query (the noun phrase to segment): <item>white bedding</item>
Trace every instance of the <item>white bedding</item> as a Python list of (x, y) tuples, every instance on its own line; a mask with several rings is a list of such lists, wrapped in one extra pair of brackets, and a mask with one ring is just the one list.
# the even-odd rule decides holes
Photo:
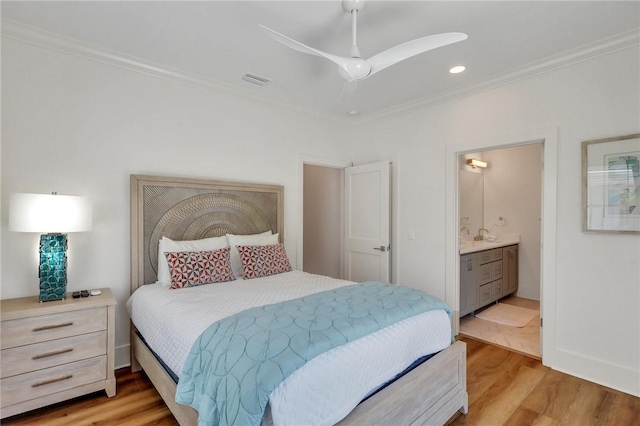
[[(431, 311), (405, 320), (357, 340), (336, 348), (313, 359), (289, 377), (272, 392), (265, 421), (276, 425), (333, 424), (345, 417), (364, 397), (403, 370), (419, 357), (442, 350), (451, 344), (451, 328), (448, 316), (445, 311)], [(297, 298), (354, 283), (298, 271), (256, 279), (236, 281), (172, 290), (159, 284), (143, 285), (126, 301), (130, 317), (149, 345), (179, 377), (190, 348), (200, 334), (215, 321), (249, 308)]]

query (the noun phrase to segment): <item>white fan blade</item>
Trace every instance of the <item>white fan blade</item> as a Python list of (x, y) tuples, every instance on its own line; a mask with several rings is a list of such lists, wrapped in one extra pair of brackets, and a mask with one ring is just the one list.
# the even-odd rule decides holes
[(262, 25), (259, 25), (262, 29), (266, 31), (269, 36), (288, 47), (303, 53), (323, 57), (335, 63), (347, 73), (351, 78), (351, 73), (349, 73), (347, 65), (348, 63), (353, 61), (353, 59), (333, 55), (305, 45), (288, 37)]
[(342, 89), (340, 94), (340, 98), (339, 98), (341, 102), (348, 101), (354, 96), (357, 90), (358, 84), (358, 80), (347, 80), (343, 82)]
[(374, 74), (386, 68), (399, 62), (424, 52), (465, 40), (469, 37), (463, 33), (442, 33), (412, 40), (393, 47), (372, 57), (367, 60), (371, 66), (371, 71), (369, 76)]
[(290, 38), (271, 29), (262, 25), (259, 25), (269, 36), (288, 47), (303, 53), (319, 56), (323, 56), (319, 51), (313, 48), (307, 46)]

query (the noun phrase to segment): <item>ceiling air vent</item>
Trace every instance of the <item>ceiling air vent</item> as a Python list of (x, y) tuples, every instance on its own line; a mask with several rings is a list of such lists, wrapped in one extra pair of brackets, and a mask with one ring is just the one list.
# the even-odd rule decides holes
[(244, 75), (243, 74), (242, 79), (249, 82), (260, 86), (264, 86), (268, 84), (271, 80), (267, 78), (253, 74), (248, 73)]

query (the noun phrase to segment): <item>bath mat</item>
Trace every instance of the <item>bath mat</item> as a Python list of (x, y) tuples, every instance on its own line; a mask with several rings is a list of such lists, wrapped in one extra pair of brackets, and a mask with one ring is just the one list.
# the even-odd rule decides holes
[(539, 315), (539, 311), (527, 308), (501, 303), (499, 303), (491, 307), (490, 307), (475, 315), (478, 318), (502, 324), (521, 328), (527, 325), (532, 320)]

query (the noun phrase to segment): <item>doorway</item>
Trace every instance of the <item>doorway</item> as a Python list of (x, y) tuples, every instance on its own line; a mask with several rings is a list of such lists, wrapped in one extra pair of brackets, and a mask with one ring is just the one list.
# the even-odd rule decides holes
[(303, 164), (303, 179), (303, 261), (302, 270), (310, 273), (338, 278), (342, 278), (343, 264), (341, 253), (343, 210), (342, 206), (344, 174), (343, 169), (309, 164)]
[[(336, 159), (303, 154), (297, 154), (298, 181), (297, 196), (298, 196), (297, 209), (297, 240), (295, 257), (296, 269), (304, 270), (305, 260), (305, 180), (305, 169), (319, 171), (320, 174), (325, 174), (332, 175), (336, 173), (340, 173), (339, 211), (339, 224), (338, 231), (340, 236), (344, 235), (344, 225), (343, 184), (344, 180), (343, 175), (343, 170), (353, 164), (347, 161)], [(330, 247), (338, 252), (340, 265), (338, 278), (344, 278), (344, 242), (342, 237), (340, 237), (338, 243), (332, 238), (326, 244), (327, 246), (322, 250), (328, 250)], [(323, 186), (326, 179), (321, 179), (316, 182), (318, 186)], [(317, 263), (313, 259), (307, 265), (316, 265), (311, 267), (316, 268)], [(325, 226), (322, 223), (318, 222), (319, 230)], [(318, 169), (307, 168), (317, 166)], [(322, 191), (319, 187), (314, 191)], [(313, 257), (314, 253), (309, 255)]]
[(514, 133), (497, 134), (490, 137), (478, 138), (465, 141), (454, 141), (447, 146), (446, 177), (445, 185), (446, 189), (446, 265), (445, 301), (455, 310), (452, 320), (455, 335), (459, 333), (460, 291), (459, 215), (458, 208), (458, 154), (516, 146), (539, 142), (544, 143), (542, 182), (542, 198), (540, 286), (540, 316), (544, 321), (544, 328), (540, 327), (541, 337), (541, 356), (544, 365), (552, 364), (557, 352), (555, 343), (556, 293), (556, 268), (557, 246), (556, 238), (557, 220), (557, 177), (558, 127), (550, 127), (522, 131)]
[[(354, 166), (344, 161), (304, 155), (299, 155), (298, 177), (298, 234), (296, 256), (296, 268), (308, 272), (356, 281), (377, 281), (390, 282), (391, 264), (390, 250), (391, 246), (391, 161), (382, 161)], [(336, 274), (336, 258), (340, 259), (339, 274)], [(332, 210), (328, 214), (317, 210)], [(331, 208), (327, 209), (326, 204), (332, 204)], [(332, 234), (328, 239), (325, 233)]]

